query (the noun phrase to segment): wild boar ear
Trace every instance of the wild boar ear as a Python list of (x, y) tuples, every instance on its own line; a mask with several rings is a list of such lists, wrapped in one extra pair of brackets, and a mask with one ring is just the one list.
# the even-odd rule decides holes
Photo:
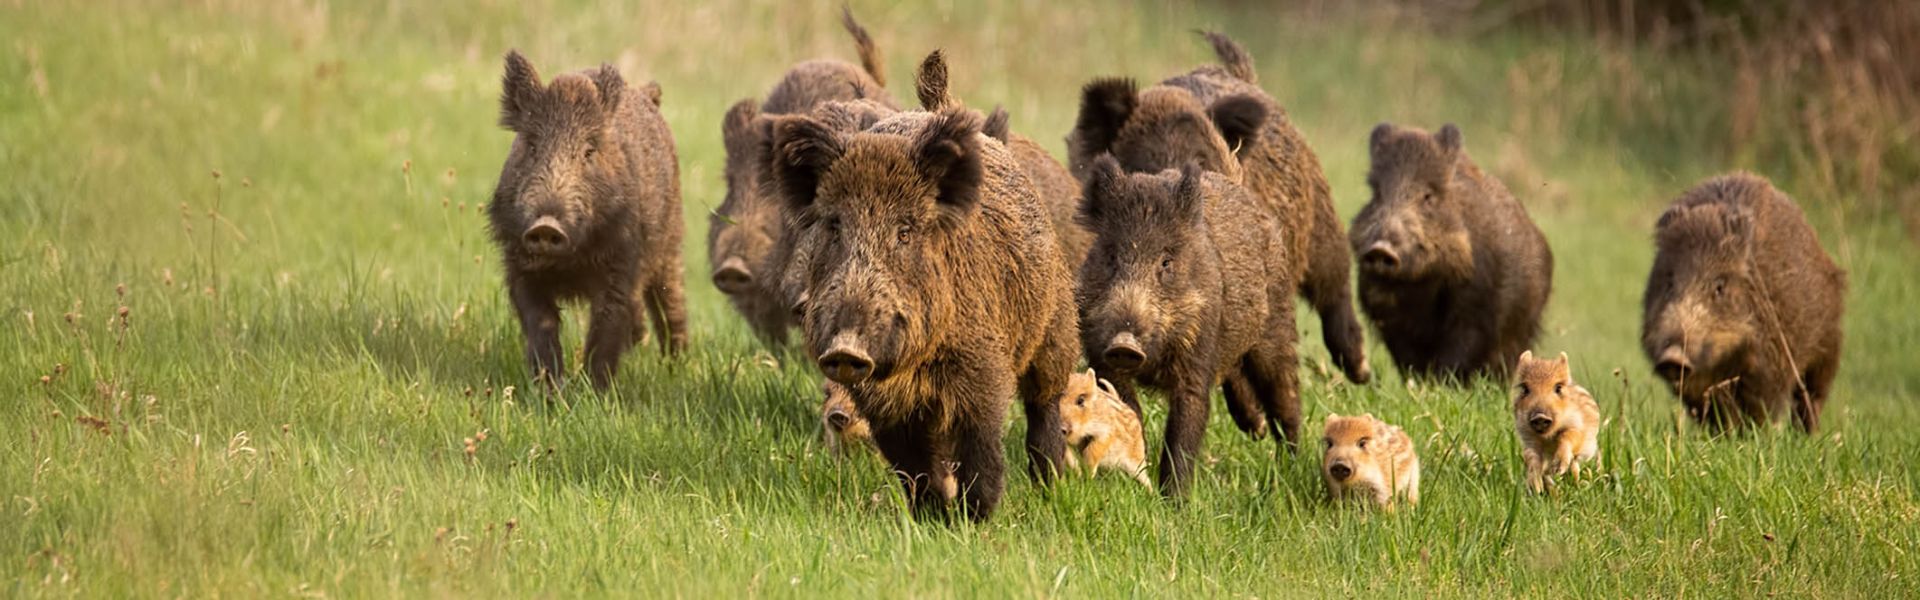
[(1516, 364), (1518, 366), (1524, 366), (1531, 362), (1534, 358), (1533, 353), (1529, 350), (1525, 350), (1520, 356)]
[(1391, 123), (1382, 122), (1376, 125), (1370, 134), (1369, 141), (1369, 147), (1370, 157), (1374, 162), (1378, 163), (1382, 157), (1386, 142), (1395, 129)]
[(538, 73), (531, 63), (515, 49), (508, 52), (505, 58), (500, 123), (502, 127), (513, 129), (536, 102), (541, 89)]
[(1091, 227), (1097, 224), (1108, 207), (1107, 203), (1112, 202), (1113, 190), (1126, 176), (1118, 162), (1111, 153), (1103, 153), (1096, 158), (1090, 168), (1080, 201), (1079, 220), (1083, 226)]
[(639, 89), (644, 97), (645, 97), (656, 107), (660, 107), (663, 95), (662, 88), (657, 81), (649, 81)]
[(984, 134), (999, 141), (1004, 144), (1008, 142), (1010, 133), (1010, 117), (1007, 111), (1001, 106), (996, 106), (992, 112), (988, 115), (982, 129)]
[(754, 135), (760, 132), (754, 123), (758, 114), (757, 103), (752, 98), (740, 100), (729, 109), (723, 119), (722, 129), (723, 143), (729, 152), (749, 151), (754, 143)]
[(1724, 225), (1730, 237), (1736, 244), (1745, 245), (1752, 235), (1752, 221), (1747, 212), (1740, 210), (1729, 210), (1723, 218)]
[(1208, 107), (1208, 115), (1223, 136), (1229, 148), (1237, 154), (1256, 139), (1261, 127), (1269, 115), (1266, 106), (1253, 96), (1246, 94), (1237, 94), (1219, 99)]
[(1181, 167), (1181, 178), (1175, 192), (1175, 203), (1173, 207), (1179, 214), (1196, 219), (1201, 218), (1205, 202), (1204, 180), (1206, 171), (1195, 161), (1189, 161)]
[(970, 208), (977, 204), (984, 168), (977, 137), (981, 132), (983, 119), (977, 112), (958, 107), (950, 107), (938, 111), (932, 122), (917, 136), (912, 149), (914, 163), (922, 176), (937, 185), (938, 191), (936, 202), (949, 207), (961, 209)]
[(617, 109), (627, 87), (624, 79), (613, 65), (603, 64), (593, 72), (590, 77), (597, 89), (599, 95), (602, 108), (609, 113)]
[(1453, 123), (1447, 123), (1435, 135), (1436, 142), (1444, 154), (1450, 161), (1459, 155), (1463, 145), (1462, 135), (1459, 129)]
[(844, 154), (845, 142), (840, 133), (811, 118), (802, 116), (780, 117), (772, 127), (772, 169), (779, 190), (791, 209), (797, 212), (809, 206), (815, 201), (821, 174)]
[(1096, 154), (1110, 150), (1119, 133), (1137, 106), (1136, 84), (1130, 79), (1120, 78), (1107, 78), (1094, 80), (1083, 88), (1082, 102), (1074, 131), (1084, 151), (1089, 154)]
[(1330, 424), (1337, 420), (1341, 416), (1336, 413), (1332, 413), (1328, 413), (1323, 422), (1323, 424)]

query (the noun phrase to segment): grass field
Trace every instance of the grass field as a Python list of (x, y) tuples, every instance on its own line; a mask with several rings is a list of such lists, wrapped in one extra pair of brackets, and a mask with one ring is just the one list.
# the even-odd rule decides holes
[[(1370, 411), (1410, 431), (1426, 464), (1422, 505), (1390, 516), (1328, 507), (1311, 452), (1293, 457), (1246, 439), (1218, 414), (1192, 502), (1171, 506), (1120, 477), (1068, 481), (1049, 492), (1015, 476), (997, 518), (985, 525), (913, 523), (878, 459), (834, 461), (817, 441), (816, 375), (798, 355), (767, 355), (707, 281), (702, 232), (722, 193), (719, 118), (734, 99), (763, 94), (788, 64), (810, 57), (854, 58), (831, 3), (486, 1), (438, 8), (411, 2), (0, 2), (0, 342), (0, 596), (455, 596), (1269, 596), (1894, 597), (1920, 591), (1920, 317), (1920, 250), (1898, 223), (1839, 200), (1806, 204), (1824, 244), (1851, 274), (1846, 359), (1824, 429), (1813, 437), (1772, 430), (1716, 440), (1684, 426), (1638, 350), (1639, 296), (1651, 259), (1650, 226), (1664, 204), (1699, 177), (1749, 164), (1720, 148), (1689, 58), (1540, 33), (1439, 34), (1365, 20), (1206, 7), (996, 0), (854, 7), (882, 44), (895, 97), (910, 101), (911, 66), (936, 46), (947, 49), (959, 95), (978, 107), (1005, 104), (1019, 130), (1061, 155), (1083, 81), (1115, 73), (1152, 81), (1213, 59), (1189, 28), (1222, 27), (1253, 49), (1265, 88), (1287, 106), (1325, 162), (1343, 217), (1367, 200), (1365, 138), (1374, 122), (1459, 123), (1476, 160), (1508, 181), (1550, 237), (1558, 263), (1541, 350), (1566, 350), (1607, 414), (1602, 475), (1550, 499), (1525, 496), (1501, 383), (1454, 389), (1404, 385), (1374, 344), (1378, 383), (1358, 388), (1331, 376), (1317, 333), (1303, 337), (1308, 436), (1325, 413)], [(501, 53), (518, 46), (548, 74), (608, 60), (634, 81), (661, 80), (683, 172), (693, 351), (673, 361), (647, 348), (630, 355), (612, 393), (571, 392), (553, 403), (527, 392), (527, 374), (481, 214), (511, 136), (495, 126)], [(1618, 111), (1622, 94), (1660, 110)], [(1150, 399), (1148, 428), (1158, 428), (1165, 408)]]

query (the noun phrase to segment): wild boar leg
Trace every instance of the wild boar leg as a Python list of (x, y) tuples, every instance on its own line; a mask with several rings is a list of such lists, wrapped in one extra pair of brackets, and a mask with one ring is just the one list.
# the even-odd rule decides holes
[(1029, 459), (1028, 474), (1034, 481), (1048, 485), (1056, 475), (1064, 472), (1066, 449), (1065, 439), (1061, 432), (1061, 418), (1057, 401), (1072, 374), (1079, 355), (1077, 329), (1069, 311), (1061, 311), (1067, 314), (1065, 318), (1057, 319), (1053, 328), (1020, 381), (1020, 393), (1027, 422), (1026, 451)]
[(1250, 383), (1242, 372), (1244, 365), (1228, 371), (1224, 377), (1221, 386), (1225, 403), (1237, 427), (1256, 441), (1264, 437), (1269, 426), (1268, 418), (1261, 406), (1259, 399)]
[(1301, 291), (1321, 319), (1323, 340), (1336, 366), (1342, 370), (1348, 380), (1354, 383), (1365, 384), (1370, 380), (1371, 371), (1366, 358), (1364, 330), (1355, 313), (1349, 281), (1351, 269), (1346, 240), (1337, 218), (1330, 220), (1321, 218), (1312, 231), (1316, 238), (1336, 236), (1340, 238), (1316, 241)]
[[(1210, 409), (1207, 382), (1197, 377), (1175, 383), (1169, 391), (1169, 411), (1159, 471), (1162, 495), (1172, 498), (1183, 497), (1192, 481), (1195, 463), (1199, 459)], [(1200, 369), (1193, 369), (1197, 372), (1205, 372)]]
[(900, 478), (910, 509), (918, 517), (944, 515), (946, 499), (937, 485), (944, 472), (935, 469), (935, 454), (928, 428), (924, 423), (911, 421), (885, 426), (874, 422), (872, 429), (874, 442), (896, 476)]
[(621, 357), (632, 344), (637, 326), (634, 300), (629, 290), (609, 290), (592, 300), (592, 312), (585, 344), (585, 361), (588, 366), (590, 380), (596, 389), (606, 389), (617, 369)]
[(1301, 418), (1301, 405), (1299, 394), (1297, 359), (1294, 347), (1279, 337), (1270, 337), (1256, 345), (1244, 361), (1248, 369), (1247, 374), (1266, 409), (1269, 414), (1276, 440), (1280, 447), (1290, 452), (1297, 451)]
[(677, 354), (685, 349), (688, 343), (687, 316), (683, 287), (682, 268), (677, 261), (654, 275), (650, 284), (646, 286), (645, 296), (655, 334), (660, 336), (662, 350), (669, 354)]
[[(1003, 443), (1006, 420), (1006, 399), (1012, 395), (1015, 387), (1010, 377), (995, 374), (1008, 373), (1009, 369), (997, 369), (990, 364), (983, 364), (979, 372), (966, 374), (967, 384), (949, 386), (949, 401), (952, 406), (977, 413), (957, 415), (951, 425), (955, 475), (970, 519), (982, 523), (989, 518), (1000, 500), (1005, 484), (1005, 459)], [(1052, 410), (1049, 429), (1055, 438), (1059, 438), (1057, 406), (1045, 401), (1046, 410)], [(1056, 441), (1057, 464), (1064, 464), (1064, 443)], [(1028, 410), (1030, 432), (1036, 425), (1036, 409), (1030, 403)]]
[(536, 290), (525, 284), (512, 285), (510, 296), (515, 310), (520, 320), (525, 340), (525, 353), (534, 379), (556, 387), (564, 371), (563, 358), (560, 346), (560, 314), (554, 298), (549, 294)]

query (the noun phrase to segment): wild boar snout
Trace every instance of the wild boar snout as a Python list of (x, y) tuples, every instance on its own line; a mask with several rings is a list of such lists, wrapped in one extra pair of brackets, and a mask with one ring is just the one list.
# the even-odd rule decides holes
[(522, 242), (529, 251), (535, 254), (554, 254), (563, 252), (570, 246), (570, 238), (559, 220), (551, 216), (541, 216), (522, 232)]
[(873, 372), (874, 362), (859, 335), (850, 329), (837, 334), (817, 360), (820, 367), (829, 379), (841, 384), (850, 386), (865, 381)]
[(1693, 370), (1693, 365), (1681, 346), (1673, 345), (1666, 348), (1659, 357), (1656, 363), (1655, 370), (1662, 378), (1677, 384)]
[(1147, 357), (1143, 348), (1136, 336), (1131, 332), (1123, 331), (1111, 337), (1103, 353), (1103, 357), (1109, 368), (1117, 371), (1128, 372), (1138, 368), (1146, 361)]
[(752, 271), (747, 266), (745, 260), (738, 256), (732, 256), (725, 259), (713, 274), (713, 281), (716, 287), (724, 293), (731, 295), (736, 295), (750, 292), (754, 282)]

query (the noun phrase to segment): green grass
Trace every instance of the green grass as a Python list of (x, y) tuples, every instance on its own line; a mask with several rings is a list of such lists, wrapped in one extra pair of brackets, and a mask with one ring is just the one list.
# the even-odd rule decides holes
[[(923, 52), (947, 47), (959, 95), (977, 106), (1007, 105), (1019, 130), (1061, 152), (1082, 81), (1109, 73), (1153, 80), (1213, 60), (1188, 28), (1223, 26), (1254, 49), (1263, 80), (1317, 146), (1345, 216), (1366, 200), (1364, 136), (1374, 122), (1460, 123), (1477, 160), (1509, 181), (1548, 233), (1559, 264), (1541, 349), (1566, 350), (1607, 414), (1601, 475), (1552, 499), (1524, 496), (1501, 384), (1452, 389), (1403, 385), (1374, 345), (1382, 382), (1359, 388), (1330, 378), (1317, 333), (1303, 337), (1309, 436), (1325, 413), (1370, 411), (1410, 431), (1426, 463), (1422, 506), (1393, 516), (1326, 506), (1313, 455), (1277, 455), (1215, 416), (1207, 464), (1188, 504), (1170, 506), (1118, 477), (1038, 489), (1016, 476), (997, 517), (986, 525), (913, 523), (878, 459), (832, 460), (817, 441), (815, 375), (798, 356), (766, 356), (705, 278), (705, 214), (721, 197), (719, 117), (732, 100), (763, 93), (792, 61), (853, 55), (828, 3), (479, 2), (460, 7), (221, 2), (23, 2), (0, 8), (0, 370), (0, 593), (9, 596), (1107, 596), (1132, 595), (1745, 596), (1890, 597), (1920, 586), (1920, 367), (1910, 350), (1920, 335), (1920, 252), (1897, 226), (1834, 204), (1808, 206), (1825, 244), (1851, 273), (1846, 359), (1823, 431), (1812, 437), (1770, 430), (1718, 440), (1676, 425), (1674, 401), (1652, 379), (1635, 341), (1652, 221), (1666, 201), (1703, 175), (1742, 166), (1715, 149), (1714, 122), (1688, 102), (1713, 89), (1688, 81), (1689, 60), (1512, 31), (1463, 38), (1380, 27), (1376, 22), (1204, 8), (1006, 1), (856, 8), (883, 45), (898, 98)], [(494, 126), (500, 54), (516, 45), (548, 74), (610, 60), (633, 80), (660, 79), (682, 163), (694, 350), (675, 361), (646, 348), (630, 356), (611, 394), (572, 393), (552, 404), (532, 396), (480, 213), (510, 137)], [(1664, 112), (1625, 114), (1604, 100), (1620, 93), (1658, 100)], [(1149, 401), (1150, 429), (1165, 410)]]

